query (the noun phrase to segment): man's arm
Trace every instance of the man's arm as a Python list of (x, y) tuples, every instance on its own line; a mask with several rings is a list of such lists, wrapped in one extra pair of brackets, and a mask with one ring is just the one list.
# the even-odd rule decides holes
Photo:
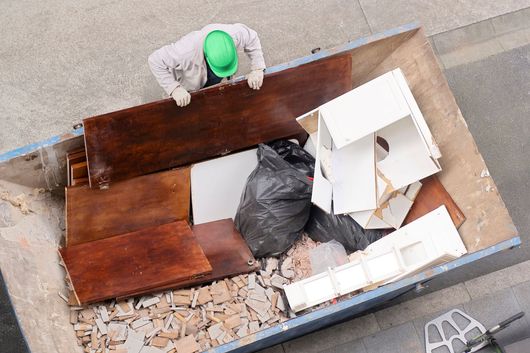
[(266, 68), (265, 62), (261, 45), (257, 32), (245, 25), (237, 23), (233, 25), (235, 30), (234, 32), (236, 39), (236, 46), (243, 48), (245, 52), (251, 60), (251, 70), (262, 70)]
[(164, 46), (151, 54), (148, 59), (148, 63), (151, 70), (156, 79), (161, 87), (165, 90), (168, 95), (171, 95), (176, 88), (180, 86), (180, 84), (175, 78), (173, 74), (172, 69), (178, 69), (179, 64), (175, 58), (169, 54), (169, 46)]

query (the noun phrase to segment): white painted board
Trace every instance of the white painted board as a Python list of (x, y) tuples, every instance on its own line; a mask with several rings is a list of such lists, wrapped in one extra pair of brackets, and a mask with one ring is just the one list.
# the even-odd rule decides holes
[(333, 148), (332, 153), (332, 168), (333, 182), (332, 186), (333, 198), (333, 210), (334, 214), (343, 214), (360, 211), (371, 210), (377, 207), (377, 194), (375, 164), (375, 134), (370, 134), (340, 149)]
[(381, 283), (388, 283), (419, 272), (430, 267), (449, 261), (461, 256), (467, 252), (445, 207), (441, 207), (383, 238), (373, 243), (363, 252), (357, 252), (356, 259), (349, 263), (294, 283), (284, 286), (285, 293), (292, 309), (296, 312), (362, 288)]
[(439, 149), (421, 112), (407, 82), (402, 70), (399, 68), (392, 71), (393, 76), (401, 91), (414, 118), (414, 120), (421, 133), (425, 143), (431, 154), (434, 159), (438, 159), (442, 157)]
[(385, 139), (389, 146), (389, 153), (385, 158), (377, 163), (377, 168), (391, 184), (394, 190), (399, 189), (440, 171), (439, 165), (433, 159), (423, 140), (421, 133), (417, 128), (412, 117), (408, 116), (385, 127), (377, 132), (377, 135)]
[(191, 167), (191, 189), (192, 207), (194, 224), (200, 224), (228, 218), (234, 219), (239, 205), (242, 193), (246, 185), (247, 179), (250, 174), (257, 166), (257, 149), (253, 149), (247, 151), (236, 153), (196, 164)]
[(410, 114), (409, 107), (400, 89), (393, 76), (392, 72), (389, 72), (340, 96), (321, 106), (320, 110), (325, 120), (335, 144), (339, 149), (388, 125)]
[(311, 202), (327, 213), (331, 213), (332, 193), (332, 184), (323, 174), (321, 164), (322, 149), (325, 148), (331, 150), (332, 146), (332, 140), (326, 125), (319, 114), (318, 123), (317, 141), (315, 163), (315, 168)]
[(401, 243), (413, 241), (420, 241), (425, 237), (430, 237), (434, 242), (434, 247), (440, 252), (455, 257), (459, 257), (467, 253), (467, 251), (457, 230), (453, 223), (445, 206), (441, 206), (436, 209), (369, 245), (364, 251), (367, 253), (378, 253), (388, 251)]

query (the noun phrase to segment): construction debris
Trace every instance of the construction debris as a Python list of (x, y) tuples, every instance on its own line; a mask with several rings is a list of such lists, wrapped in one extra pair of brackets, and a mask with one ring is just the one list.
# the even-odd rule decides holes
[(279, 273), (291, 269), (290, 260), (284, 261), (285, 266), (278, 268), (278, 259), (263, 260), (270, 265), (259, 274), (241, 275), (215, 282), (206, 286), (170, 291), (129, 299), (125, 301), (113, 301), (91, 305), (86, 307), (71, 307), (71, 322), (76, 333), (78, 344), (84, 347), (84, 352), (173, 353), (193, 353), (209, 349), (286, 321), (288, 317), (282, 296), (283, 292), (279, 288), (291, 282)]
[(310, 251), (315, 248), (320, 244), (314, 241), (305, 234), (293, 245), (295, 246), (288, 250), (286, 255), (292, 257), (293, 266), (295, 275), (292, 281), (298, 281), (310, 277), (312, 274), (312, 269), (310, 259)]

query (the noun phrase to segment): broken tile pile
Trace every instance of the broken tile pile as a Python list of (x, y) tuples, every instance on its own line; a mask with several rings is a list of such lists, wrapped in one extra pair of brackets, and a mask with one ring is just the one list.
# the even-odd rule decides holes
[[(282, 273), (284, 277), (291, 279), (292, 282), (302, 280), (309, 277), (313, 274), (311, 265), (310, 256), (311, 250), (317, 247), (320, 243), (312, 240), (305, 232), (293, 245), (286, 253), (286, 257), (282, 263)], [(293, 266), (294, 276), (293, 278), (287, 276), (291, 273), (287, 273), (283, 270), (286, 266), (286, 262)], [(290, 258), (293, 260), (286, 260)]]
[(290, 282), (282, 273), (290, 277), (294, 276), (291, 259), (287, 257), (281, 264), (276, 258), (264, 259), (265, 265), (259, 273), (241, 275), (215, 282), (206, 286), (171, 291), (120, 301), (101, 303), (83, 307), (72, 306), (70, 319), (78, 338), (78, 342), (87, 353), (109, 352), (118, 353), (192, 353), (208, 349), (254, 333), (258, 331), (288, 320), (289, 314), (283, 295), (282, 287)]

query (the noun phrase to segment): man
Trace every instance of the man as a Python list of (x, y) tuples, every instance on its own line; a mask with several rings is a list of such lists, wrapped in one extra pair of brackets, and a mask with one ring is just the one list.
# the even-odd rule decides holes
[(183, 107), (190, 103), (191, 97), (188, 91), (193, 91), (219, 83), (223, 78), (232, 76), (237, 70), (238, 66), (237, 50), (242, 48), (251, 60), (251, 72), (247, 75), (248, 85), (253, 89), (258, 90), (262, 86), (265, 63), (259, 38), (256, 32), (243, 24), (210, 24), (200, 30), (189, 33), (176, 42), (165, 46), (157, 50), (149, 56), (148, 61), (151, 70), (160, 85), (168, 95), (172, 96), (178, 106)]

